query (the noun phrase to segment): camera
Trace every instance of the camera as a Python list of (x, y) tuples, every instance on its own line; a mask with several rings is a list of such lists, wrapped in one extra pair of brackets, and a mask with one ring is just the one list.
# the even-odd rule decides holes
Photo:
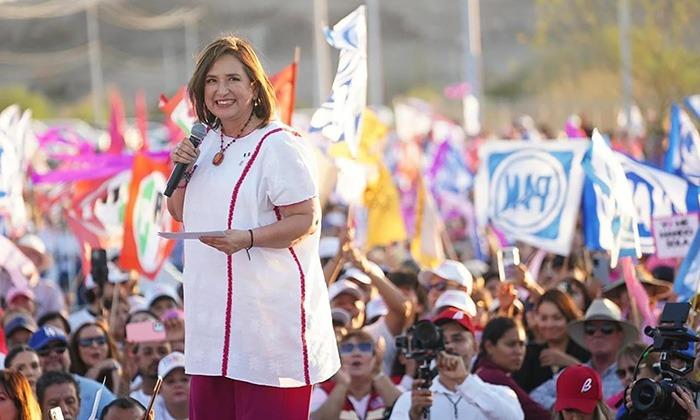
[[(667, 303), (662, 312), (658, 327), (654, 328), (649, 326), (645, 327), (645, 334), (653, 339), (650, 352), (661, 352), (660, 362), (661, 380), (657, 381), (645, 378), (635, 382), (631, 390), (632, 414), (636, 417), (640, 415), (647, 419), (680, 419), (688, 417), (688, 413), (680, 406), (676, 402), (672, 395), (677, 388), (682, 387), (693, 394), (693, 400), (700, 389), (700, 384), (683, 377), (692, 371), (694, 362), (694, 355), (688, 355), (687, 350), (692, 347), (691, 343), (699, 341), (697, 336), (684, 326), (687, 320), (690, 307), (688, 302), (682, 303)], [(645, 357), (646, 351), (640, 358)]]
[[(410, 327), (405, 335), (396, 337), (395, 341), (397, 349), (407, 358), (416, 360), (418, 363), (415, 379), (419, 379), (424, 381), (420, 387), (422, 389), (429, 389), (432, 383), (432, 379), (437, 375), (437, 369), (431, 369), (430, 364), (445, 347), (444, 336), (441, 328), (428, 320), (420, 320)], [(423, 414), (423, 418), (429, 418), (429, 409), (425, 408)]]
[(420, 362), (426, 361), (430, 361), (436, 358), (438, 353), (445, 349), (444, 337), (441, 328), (427, 320), (422, 320), (417, 322), (407, 331), (406, 335), (396, 337), (396, 348), (407, 358), (414, 359)]

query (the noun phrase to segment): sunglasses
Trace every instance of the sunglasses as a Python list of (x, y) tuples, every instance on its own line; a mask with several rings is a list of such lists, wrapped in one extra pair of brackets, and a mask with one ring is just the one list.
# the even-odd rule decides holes
[(65, 346), (54, 346), (50, 347), (47, 347), (37, 350), (37, 354), (40, 356), (47, 356), (52, 353), (58, 354), (62, 354), (66, 351), (67, 347)]
[(355, 344), (356, 343), (347, 342), (340, 345), (339, 350), (340, 355), (348, 355), (353, 353), (356, 348), (360, 353), (373, 353), (373, 343), (369, 342), (363, 342)]
[(425, 287), (428, 293), (429, 292), (434, 289), (440, 292), (445, 291), (447, 287), (447, 281), (444, 280), (434, 284), (429, 284), (425, 286)]
[(99, 337), (95, 337), (85, 338), (78, 340), (78, 343), (80, 347), (90, 347), (94, 344), (98, 345), (99, 346), (104, 345), (108, 342), (105, 336), (101, 336)]
[(618, 326), (611, 324), (605, 324), (600, 326), (596, 326), (591, 324), (584, 324), (584, 333), (587, 335), (592, 336), (598, 331), (605, 335), (610, 335), (617, 331), (621, 330)]

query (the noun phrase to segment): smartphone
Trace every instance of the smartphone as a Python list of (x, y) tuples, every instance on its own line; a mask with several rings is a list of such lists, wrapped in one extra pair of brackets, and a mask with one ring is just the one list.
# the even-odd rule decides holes
[(63, 417), (62, 411), (60, 407), (55, 407), (50, 409), (50, 419), (53, 420), (64, 420), (64, 415)]
[(514, 267), (519, 265), (521, 261), (520, 260), (519, 249), (516, 247), (506, 247), (501, 249), (497, 253), (497, 260), (500, 280), (504, 282), (512, 281), (513, 275)]
[(592, 255), (592, 273), (593, 277), (599, 281), (603, 286), (610, 285), (610, 258), (605, 254), (601, 253), (597, 253)]
[(156, 321), (145, 321), (143, 322), (126, 324), (126, 331), (127, 341), (132, 343), (153, 342), (158, 342), (165, 341), (166, 337), (166, 332), (163, 323)]
[(98, 248), (91, 251), (91, 274), (95, 283), (102, 287), (104, 286), (108, 279), (108, 272), (106, 250)]

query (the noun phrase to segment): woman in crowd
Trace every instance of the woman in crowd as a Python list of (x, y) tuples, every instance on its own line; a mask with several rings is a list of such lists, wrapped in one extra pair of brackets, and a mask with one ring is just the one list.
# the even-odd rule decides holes
[(331, 381), (326, 382), (315, 387), (312, 395), (311, 410), (311, 418), (315, 420), (328, 419), (382, 419), (385, 408), (392, 406), (401, 393), (400, 391), (382, 371), (382, 353), (377, 351), (377, 344), (369, 333), (358, 329), (347, 334), (340, 340), (339, 349), (341, 360), (341, 368)]
[(581, 312), (570, 297), (560, 290), (556, 289), (550, 289), (541, 296), (536, 306), (538, 330), (544, 342), (543, 344), (531, 343), (527, 346), (527, 350), (522, 368), (513, 375), (514, 379), (527, 393), (551, 378), (561, 369), (567, 366), (587, 361), (591, 357), (588, 352), (570, 339), (567, 333), (567, 323), (581, 318)]
[(574, 303), (581, 313), (585, 313), (588, 307), (592, 303), (592, 298), (589, 291), (583, 282), (572, 276), (566, 276), (557, 286), (557, 288), (570, 296)]
[(553, 419), (558, 420), (611, 420), (615, 417), (602, 399), (602, 387), (600, 377), (594, 369), (584, 365), (572, 365), (563, 370), (557, 379), (556, 386), (556, 400), (554, 406), (554, 414)]
[(103, 323), (99, 321), (86, 323), (80, 326), (72, 336), (69, 345), (71, 360), (71, 372), (101, 382), (106, 378), (105, 386), (115, 393), (119, 393), (122, 382), (122, 370), (115, 342), (109, 334), (107, 329)]
[(534, 401), (528, 395), (511, 377), (511, 373), (518, 370), (524, 361), (526, 333), (524, 329), (520, 323), (511, 318), (499, 317), (491, 320), (485, 327), (482, 334), (479, 357), (474, 367), (474, 371), (484, 382), (511, 387), (516, 394), (523, 410), (526, 420), (532, 420), (541, 419), (549, 416), (549, 412)]
[(42, 374), (42, 370), (39, 358), (35, 350), (25, 345), (21, 345), (11, 349), (7, 355), (4, 362), (5, 368), (9, 370), (21, 373), (28, 380), (33, 391), (36, 392), (36, 383), (38, 379)]
[[(631, 342), (622, 348), (618, 354), (616, 374), (620, 379), (625, 389), (632, 383), (637, 362), (646, 349), (647, 345), (637, 342)], [(659, 371), (659, 353), (648, 353), (639, 363), (636, 379), (646, 378), (657, 378)], [(616, 408), (620, 407), (624, 401), (624, 389), (623, 391), (607, 400), (607, 404), (611, 407)]]
[(21, 373), (7, 370), (0, 370), (0, 419), (5, 420), (41, 420), (41, 411), (27, 379)]

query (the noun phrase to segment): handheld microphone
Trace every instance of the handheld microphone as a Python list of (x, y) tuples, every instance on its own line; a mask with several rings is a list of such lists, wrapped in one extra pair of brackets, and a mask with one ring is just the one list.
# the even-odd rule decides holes
[[(167, 197), (171, 197), (184, 175), (187, 165), (184, 163), (177, 163), (168, 181), (164, 194)], [(206, 126), (200, 122), (196, 122), (192, 127), (189, 140), (194, 147), (197, 148), (206, 134)]]

